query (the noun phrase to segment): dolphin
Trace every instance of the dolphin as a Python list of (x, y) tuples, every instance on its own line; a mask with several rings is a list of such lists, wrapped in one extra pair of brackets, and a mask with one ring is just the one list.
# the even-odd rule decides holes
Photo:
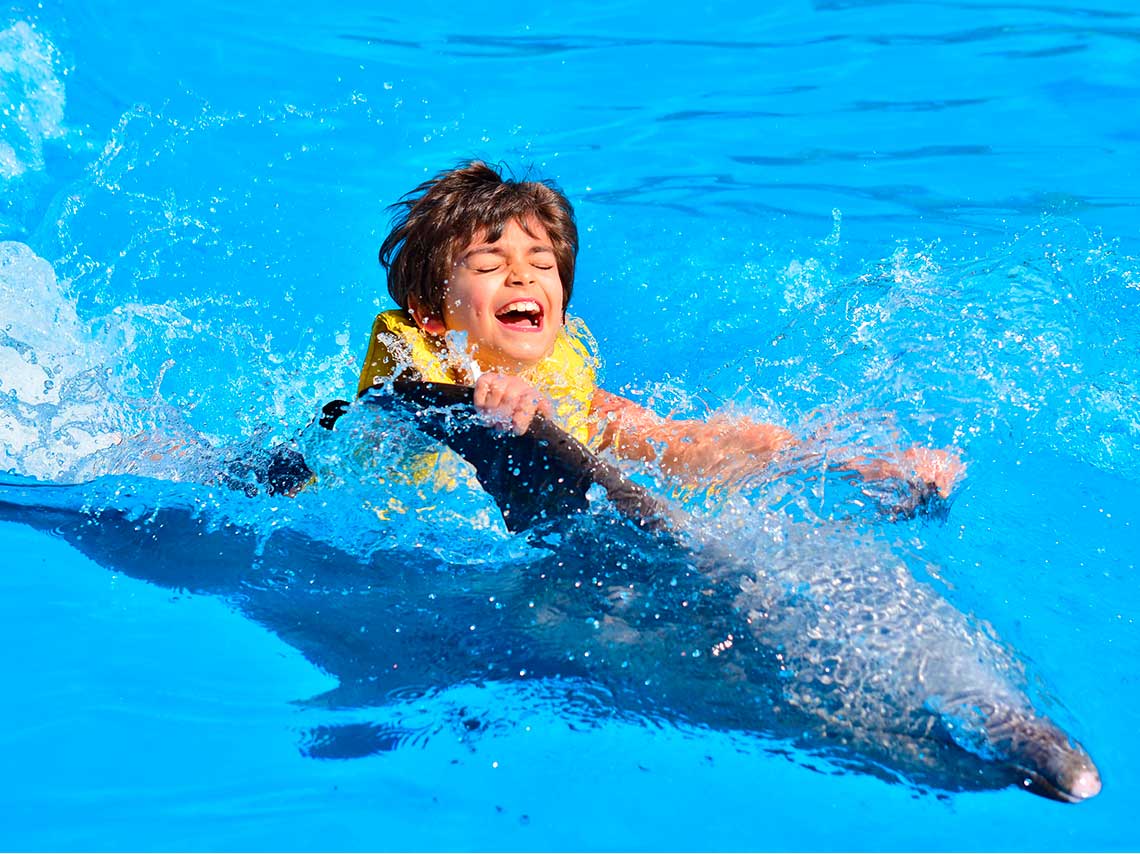
[[(421, 429), (458, 447), (531, 549), (527, 559), (481, 575), (425, 565), (422, 556), (397, 550), (362, 556), (329, 543), (315, 530), (234, 521), (212, 488), (108, 476), (85, 484), (56, 485), (0, 475), (0, 519), (27, 524), (61, 537), (103, 566), (155, 583), (224, 597), (340, 681), (338, 689), (309, 703), (333, 706), (381, 706), (409, 690), (428, 690), (466, 681), (544, 679), (596, 686), (616, 712), (652, 716), (757, 735), (771, 745), (791, 745), (847, 769), (948, 792), (1016, 787), (1055, 800), (1074, 803), (1098, 794), (1100, 776), (1087, 751), (1033, 707), (1022, 686), (1025, 676), (1015, 656), (976, 621), (959, 612), (873, 535), (845, 526), (811, 526), (735, 508), (701, 520), (669, 506), (546, 422), (522, 438), (496, 432), (471, 417), (469, 391), (418, 387), (407, 393), (371, 392), (365, 402), (409, 413)], [(586, 493), (598, 485), (608, 498), (598, 503)], [(253, 503), (261, 499), (236, 493), (227, 501)]]
[[(708, 637), (714, 654), (728, 663), (739, 656), (743, 641), (750, 652), (736, 666), (756, 685), (770, 685), (772, 672), (781, 673), (778, 691), (767, 690), (776, 716), (797, 717), (818, 735), (914, 767), (932, 763), (931, 743), (950, 744), (1002, 767), (1009, 783), (1058, 801), (1077, 802), (1097, 795), (1102, 787), (1099, 773), (1087, 752), (1047, 718), (1037, 714), (1017, 682), (1025, 680), (1019, 661), (991, 635), (956, 609), (928, 585), (919, 583), (904, 562), (870, 538), (839, 526), (799, 526), (771, 514), (761, 525), (748, 507), (728, 537), (724, 514), (706, 523), (667, 505), (541, 417), (524, 440), (488, 431), (471, 414), (471, 390), (439, 384), (401, 381), (366, 393), (369, 404), (410, 409), (421, 429), (452, 447), (475, 466), (481, 482), (499, 503), (509, 527), (514, 509), (517, 529), (573, 506), (584, 485), (599, 483), (621, 515), (694, 555), (694, 576), (715, 587), (730, 613), (745, 619), (726, 647), (724, 638)], [(910, 516), (937, 495), (928, 489), (909, 495), (889, 510), (892, 517)], [(648, 567), (647, 578), (659, 576), (658, 568)], [(457, 423), (457, 408), (469, 419)]]

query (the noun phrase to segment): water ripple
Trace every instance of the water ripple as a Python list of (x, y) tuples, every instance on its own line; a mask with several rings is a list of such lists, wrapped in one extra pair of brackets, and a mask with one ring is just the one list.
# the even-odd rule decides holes
[(458, 56), (539, 56), (575, 51), (601, 49), (605, 50), (653, 47), (679, 47), (683, 48), (743, 51), (807, 47), (843, 41), (849, 37), (842, 35), (827, 35), (801, 39), (769, 41), (632, 37), (621, 37), (590, 35), (512, 36), (453, 34), (445, 37), (445, 44), (456, 47), (440, 49), (443, 53)]
[(1067, 55), (1087, 51), (1089, 47), (1087, 44), (1072, 44), (1034, 50), (1015, 50), (987, 52), (986, 55), (1012, 59), (1039, 59)]
[(731, 155), (729, 159), (743, 164), (775, 167), (798, 166), (826, 162), (903, 161), (950, 157), (990, 156), (997, 152), (989, 145), (929, 145), (915, 148), (890, 151), (811, 149), (787, 156), (755, 155)]
[(935, 0), (926, 2), (910, 0), (815, 0), (812, 7), (817, 11), (833, 11), (864, 10), (872, 7), (903, 6), (910, 8), (923, 5), (936, 8), (985, 11), (990, 12), (1013, 12), (1019, 14), (1030, 12), (1040, 12), (1078, 17), (1124, 20), (1136, 18), (1136, 13), (1113, 10), (1079, 9), (1067, 6), (1044, 4), (997, 4), (986, 2), (939, 2)]
[[(1103, 194), (1060, 193), (1051, 191), (965, 198), (954, 192), (922, 184), (905, 182), (856, 185), (825, 181), (743, 181), (736, 177), (720, 174), (663, 176), (650, 176), (635, 183), (591, 194), (591, 202), (609, 206), (647, 206), (661, 210), (676, 210), (696, 219), (722, 216), (725, 209), (747, 217), (787, 217), (814, 223), (826, 222), (831, 208), (823, 209), (821, 199), (831, 203), (839, 199), (846, 215), (867, 223), (913, 223), (917, 218), (926, 223), (965, 223), (984, 230), (994, 228), (993, 220), (1008, 217), (1033, 217), (1045, 213), (1072, 215), (1082, 211), (1126, 210), (1140, 203), (1140, 197), (1133, 193)], [(988, 151), (967, 149), (966, 157), (988, 156)], [(754, 165), (767, 166), (759, 157)]]
[[(905, 46), (947, 46), (1043, 37), (1085, 40), (1111, 38), (1133, 41), (1140, 40), (1140, 29), (1120, 26), (1089, 26), (1082, 23), (1032, 24), (997, 24), (936, 32), (841, 32), (805, 36), (796, 33), (785, 38), (758, 40), (679, 38), (636, 36), (612, 36), (584, 33), (555, 33), (547, 35), (441, 34), (437, 40), (411, 41), (363, 32), (341, 32), (338, 38), (379, 47), (427, 49), (434, 53), (458, 57), (509, 58), (547, 56), (589, 50), (616, 51), (644, 48), (673, 48), (738, 52), (742, 51), (795, 50), (841, 43), (892, 47)], [(1133, 14), (1066, 9), (1055, 7), (960, 5), (990, 12), (1012, 11), (1025, 12), (1068, 13), (1074, 17), (1125, 20), (1136, 18)], [(1059, 55), (1084, 50), (1088, 45), (1071, 43), (1055, 47), (995, 54), (1026, 58)], [(823, 11), (840, 11), (874, 5), (894, 4), (895, 0), (837, 0), (829, 3), (817, 3), (816, 8)], [(931, 4), (938, 7), (955, 4)]]
[(985, 104), (994, 99), (986, 97), (960, 98), (936, 99), (909, 101), (880, 101), (876, 100), (862, 101), (856, 101), (849, 109), (855, 112), (934, 112), (949, 109), (974, 106)]
[(415, 41), (394, 39), (377, 36), (348, 33), (342, 33), (338, 37), (345, 40), (360, 42), (371, 46), (388, 47), (397, 47), (415, 49), (420, 49), (424, 47), (423, 43)]

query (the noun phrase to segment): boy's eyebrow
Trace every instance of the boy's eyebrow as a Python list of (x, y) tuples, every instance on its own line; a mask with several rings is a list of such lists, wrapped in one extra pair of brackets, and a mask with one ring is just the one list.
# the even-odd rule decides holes
[[(470, 257), (477, 254), (493, 254), (501, 257), (505, 257), (507, 251), (495, 244), (484, 244), (471, 247), (458, 258), (457, 263), (461, 263)], [(554, 249), (552, 245), (545, 243), (538, 242), (530, 246), (527, 250), (527, 254), (532, 255), (538, 253), (553, 253)]]

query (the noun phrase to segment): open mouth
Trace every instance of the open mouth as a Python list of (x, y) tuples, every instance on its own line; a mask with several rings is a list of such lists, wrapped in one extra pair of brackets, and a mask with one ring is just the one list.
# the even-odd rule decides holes
[(541, 329), (543, 321), (543, 309), (537, 301), (528, 299), (512, 301), (499, 309), (494, 316), (501, 323), (512, 328), (523, 329)]

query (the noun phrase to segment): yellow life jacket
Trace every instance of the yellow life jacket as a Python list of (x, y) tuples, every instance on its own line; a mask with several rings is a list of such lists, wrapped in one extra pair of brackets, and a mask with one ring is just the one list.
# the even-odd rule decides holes
[[(464, 356), (458, 356), (450, 351), (445, 341), (422, 331), (405, 311), (396, 309), (377, 314), (358, 386), (358, 395), (383, 379), (410, 372), (425, 381), (469, 384), (464, 374)], [(551, 354), (521, 375), (539, 390), (549, 395), (554, 404), (555, 421), (565, 430), (583, 443), (589, 443), (589, 425), (592, 400), (596, 387), (597, 358), (595, 341), (584, 323), (577, 318), (569, 318), (557, 337)]]

